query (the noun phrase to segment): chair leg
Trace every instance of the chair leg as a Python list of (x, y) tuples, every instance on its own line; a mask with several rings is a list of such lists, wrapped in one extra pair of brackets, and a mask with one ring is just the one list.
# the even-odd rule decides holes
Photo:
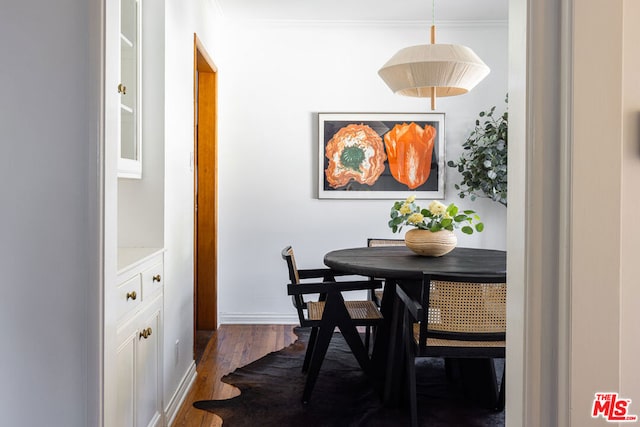
[(369, 352), (370, 344), (371, 329), (371, 326), (366, 326), (365, 329), (365, 336), (364, 345), (368, 355)]
[(367, 374), (371, 374), (370, 363), (368, 353), (363, 344), (360, 336), (355, 327), (351, 324), (343, 324), (338, 325), (344, 338), (363, 371)]
[(359, 334), (345, 306), (343, 296), (337, 292), (328, 293), (317, 337), (314, 346), (311, 358), (305, 386), (303, 393), (303, 403), (307, 403), (309, 400), (335, 328), (338, 327), (362, 369), (368, 374), (370, 373), (370, 361)]
[(308, 371), (309, 365), (311, 358), (312, 353), (316, 343), (318, 332), (318, 327), (312, 327), (308, 343), (302, 368), (302, 372), (305, 373)]
[(466, 398), (474, 401), (490, 410), (492, 410), (498, 406), (499, 395), (498, 380), (496, 377), (496, 372), (493, 358), (466, 358), (464, 359), (459, 359), (461, 378)]
[(505, 405), (505, 383), (506, 371), (506, 367), (505, 365), (503, 372), (500, 387), (497, 405), (495, 409), (499, 412), (503, 412)]
[(373, 353), (373, 348), (375, 345), (375, 340), (377, 332), (377, 327), (375, 326), (371, 326), (370, 329), (370, 339), (369, 341), (370, 343), (366, 350), (368, 350), (370, 355), (374, 354)]
[(405, 353), (406, 355), (406, 369), (408, 389), (408, 393), (411, 421), (411, 427), (418, 427), (417, 406), (417, 393), (416, 380), (415, 357), (415, 353), (413, 341), (413, 331), (411, 320), (405, 311), (403, 326), (404, 335), (403, 336), (406, 347)]
[(320, 327), (313, 350), (310, 362), (302, 398), (303, 403), (308, 403), (320, 370), (323, 361), (327, 351), (333, 333), (334, 327)]

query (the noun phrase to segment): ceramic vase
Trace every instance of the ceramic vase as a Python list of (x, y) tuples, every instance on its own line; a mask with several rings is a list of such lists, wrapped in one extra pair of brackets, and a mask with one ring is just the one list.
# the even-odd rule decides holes
[(457, 239), (453, 231), (445, 230), (434, 232), (428, 230), (416, 229), (412, 229), (405, 234), (405, 243), (407, 247), (418, 255), (425, 256), (439, 257), (448, 253), (456, 247)]

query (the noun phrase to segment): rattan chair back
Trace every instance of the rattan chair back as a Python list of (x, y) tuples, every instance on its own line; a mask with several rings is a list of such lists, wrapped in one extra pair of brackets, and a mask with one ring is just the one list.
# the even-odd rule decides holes
[(426, 313), (427, 321), (423, 326), (424, 331), (421, 337), (437, 337), (453, 339), (504, 341), (506, 332), (506, 281), (496, 278), (489, 282), (479, 282), (440, 280), (431, 280), (429, 287), (429, 301)]
[[(286, 246), (281, 253), (282, 257), (286, 262), (288, 270), (289, 278), (291, 284), (300, 284), (300, 275), (297, 266), (293, 249), (291, 246)], [(298, 314), (300, 325), (304, 327), (307, 322), (307, 319), (305, 313), (307, 306), (302, 294), (298, 294), (296, 295), (292, 295), (292, 302)]]
[(405, 246), (405, 242), (404, 239), (399, 239), (379, 238), (367, 238), (367, 247), (378, 247), (399, 246)]

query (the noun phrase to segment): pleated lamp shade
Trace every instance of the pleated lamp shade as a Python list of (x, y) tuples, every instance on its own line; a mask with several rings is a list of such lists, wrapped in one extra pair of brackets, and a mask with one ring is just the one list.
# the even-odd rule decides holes
[(468, 92), (489, 74), (490, 69), (470, 48), (460, 45), (438, 44), (430, 44), (407, 47), (399, 51), (377, 72), (394, 93), (407, 96), (420, 97), (431, 97), (431, 88), (436, 87), (436, 96), (441, 97), (460, 95)]

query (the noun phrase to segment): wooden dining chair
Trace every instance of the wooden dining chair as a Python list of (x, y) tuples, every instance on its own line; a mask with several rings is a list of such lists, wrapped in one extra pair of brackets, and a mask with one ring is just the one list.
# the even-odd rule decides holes
[[(302, 369), (307, 375), (302, 401), (308, 403), (331, 339), (336, 327), (340, 330), (360, 366), (368, 374), (370, 370), (370, 363), (368, 352), (357, 330), (358, 326), (365, 327), (366, 333), (370, 333), (370, 329), (383, 321), (383, 317), (373, 301), (367, 300), (344, 300), (342, 292), (381, 288), (381, 282), (376, 280), (362, 280), (336, 281), (335, 276), (341, 274), (328, 268), (314, 269), (298, 269), (291, 246), (286, 246), (281, 254), (287, 264), (290, 282), (287, 286), (288, 295), (292, 296), (293, 303), (297, 311), (301, 327), (310, 327), (311, 331)], [(305, 300), (305, 295), (318, 295), (318, 301)], [(302, 282), (306, 279), (323, 279), (319, 282)]]
[[(500, 411), (504, 409), (504, 370), (499, 388), (495, 372), (494, 358), (505, 358), (506, 334), (506, 274), (486, 276), (442, 277), (431, 275), (424, 275), (420, 295), (410, 295), (409, 289), (404, 289), (400, 286), (396, 286), (396, 298), (392, 322), (395, 327), (401, 326), (402, 338), (404, 345), (404, 360), (412, 427), (417, 425), (417, 403), (416, 392), (415, 359), (419, 357), (437, 357), (450, 358), (464, 362), (469, 359), (484, 360), (484, 378), (476, 378), (488, 387), (482, 392), (491, 408)], [(390, 359), (397, 367), (398, 360), (392, 348)]]

